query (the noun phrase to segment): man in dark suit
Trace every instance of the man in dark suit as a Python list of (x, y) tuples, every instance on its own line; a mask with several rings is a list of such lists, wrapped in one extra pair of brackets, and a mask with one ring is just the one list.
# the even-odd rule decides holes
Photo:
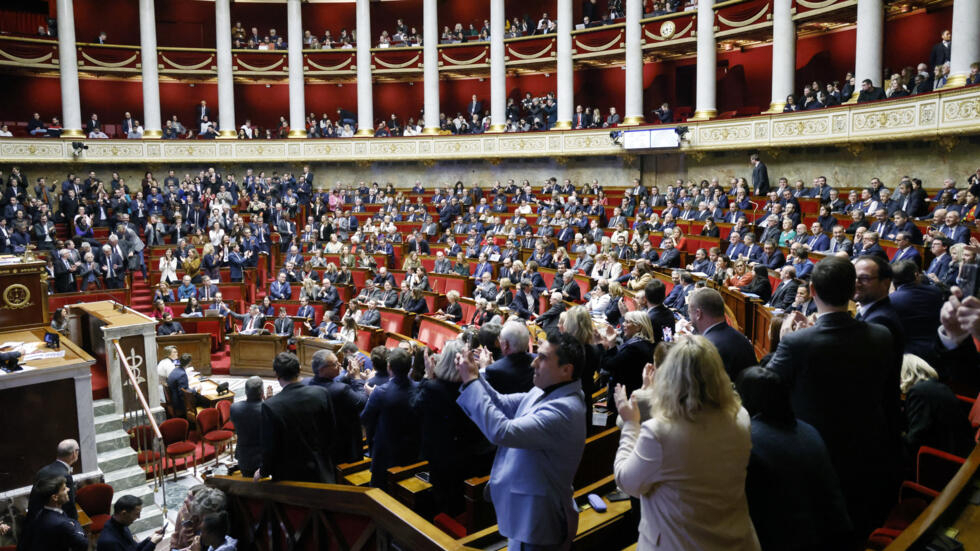
[(238, 462), (239, 469), (243, 477), (252, 477), (261, 464), (262, 456), (261, 436), (260, 432), (261, 422), (261, 408), (263, 397), (263, 380), (257, 376), (252, 376), (245, 382), (245, 392), (246, 400), (233, 403), (230, 410), (230, 418), (234, 425), (237, 440), (235, 448), (235, 457)]
[(744, 335), (727, 324), (725, 317), (723, 298), (717, 290), (706, 288), (693, 290), (687, 297), (687, 309), (691, 323), (700, 335), (704, 336), (717, 348), (729, 377), (734, 380), (743, 369), (758, 364), (753, 346)]
[(888, 296), (893, 308), (901, 322), (905, 334), (904, 353), (914, 354), (926, 360), (931, 365), (939, 365), (936, 353), (937, 331), (940, 325), (939, 313), (944, 301), (942, 291), (937, 287), (920, 282), (919, 267), (911, 262), (901, 261), (892, 265), (893, 275), (892, 283), (896, 289)]
[(951, 241), (945, 238), (934, 238), (930, 244), (930, 249), (933, 255), (933, 259), (927, 269), (924, 275), (933, 285), (943, 285), (949, 280), (951, 259), (948, 249), (952, 245)]
[(509, 394), (529, 391), (533, 386), (533, 371), (531, 364), (533, 357), (528, 352), (529, 333), (527, 327), (518, 322), (512, 321), (504, 324), (498, 339), (502, 354), (500, 359), (486, 367), (484, 371), (484, 377), (493, 389), (502, 394)]
[(210, 108), (207, 106), (207, 102), (204, 100), (202, 100), (197, 108), (195, 112), (199, 127), (206, 121), (212, 120)]
[(122, 495), (113, 506), (113, 515), (105, 524), (98, 538), (96, 551), (152, 551), (162, 539), (166, 527), (161, 527), (150, 536), (137, 543), (129, 527), (140, 517), (143, 503), (138, 497), (131, 495)]
[(37, 491), (39, 482), (54, 477), (61, 477), (66, 480), (68, 492), (64, 503), (59, 505), (65, 516), (71, 519), (78, 519), (75, 503), (75, 484), (71, 473), (74, 465), (80, 458), (80, 450), (77, 441), (70, 439), (58, 443), (56, 460), (40, 469), (36, 474), (34, 479), (35, 483), (29, 498), (27, 516), (28, 522), (40, 514), (46, 505), (48, 497)]
[(337, 428), (333, 457), (335, 464), (358, 461), (363, 458), (360, 416), (367, 402), (361, 368), (357, 362), (351, 362), (346, 377), (340, 377), (340, 364), (335, 354), (328, 350), (320, 350), (313, 355), (311, 367), (315, 375), (305, 382), (309, 385), (319, 386), (326, 389), (330, 397), (334, 412)]
[(663, 238), (661, 245), (663, 249), (659, 259), (652, 264), (666, 268), (676, 268), (680, 266), (680, 253), (674, 248), (675, 244), (672, 238)]
[(563, 300), (563, 294), (559, 291), (553, 291), (550, 296), (550, 308), (544, 313), (537, 316), (534, 320), (540, 328), (550, 335), (558, 330), (558, 323), (561, 313), (565, 311)]
[(937, 66), (950, 62), (951, 58), (951, 33), (949, 29), (944, 29), (941, 34), (941, 41), (933, 46), (930, 54), (929, 63), (930, 69), (933, 69)]
[(656, 117), (660, 124), (668, 124), (674, 122), (673, 117), (673, 113), (669, 106), (668, 102), (664, 102), (659, 108), (653, 111), (654, 116)]
[(103, 254), (100, 263), (100, 268), (105, 280), (105, 287), (111, 289), (122, 288), (125, 274), (122, 257), (115, 253), (109, 245), (104, 245), (102, 250)]
[(874, 87), (872, 82), (869, 78), (862, 81), (860, 94), (859, 92), (857, 103), (860, 103), (885, 99), (884, 91), (880, 88)]
[(581, 299), (581, 288), (574, 278), (575, 274), (575, 270), (566, 270), (562, 277), (564, 283), (561, 289), (564, 299), (573, 302), (579, 302)]
[(32, 516), (30, 512), (24, 531), (18, 544), (18, 549), (25, 551), (51, 551), (55, 550), (86, 551), (90, 543), (76, 518), (67, 515), (61, 511), (70, 504), (74, 513), (74, 503), (71, 501), (69, 483), (63, 475), (49, 475), (35, 482), (31, 492), (32, 500), (36, 500), (39, 507), (39, 511)]
[(796, 272), (794, 267), (790, 266), (784, 266), (780, 272), (781, 281), (773, 292), (769, 304), (770, 307), (786, 311), (793, 303), (795, 299), (799, 283), (795, 278)]
[(765, 164), (760, 159), (759, 155), (757, 153), (750, 155), (750, 162), (753, 166), (752, 175), (752, 183), (754, 194), (758, 196), (762, 196), (768, 194), (770, 187), (768, 172)]
[(478, 101), (476, 94), (473, 94), (467, 108), (467, 112), (470, 116), (470, 119), (474, 115), (482, 116), (483, 111), (482, 106), (482, 102)]
[(229, 310), (228, 314), (238, 319), (242, 320), (241, 334), (254, 334), (262, 329), (265, 321), (264, 315), (261, 314), (258, 305), (252, 304), (249, 309), (249, 312), (245, 314), (239, 314)]
[(389, 352), (387, 359), (390, 378), (385, 384), (372, 391), (360, 417), (364, 427), (372, 458), (370, 484), (374, 487), (387, 488), (387, 468), (414, 463), (418, 459), (420, 440), (417, 417), (411, 405), (418, 385), (407, 376), (411, 368), (411, 358), (405, 349), (397, 348)]
[(921, 265), (921, 256), (915, 247), (912, 247), (911, 236), (907, 231), (902, 231), (897, 234), (895, 241), (898, 248), (892, 258), (890, 263), (894, 264), (903, 261), (908, 261), (913, 262), (916, 266)]
[(358, 320), (358, 324), (373, 327), (380, 327), (380, 322), (381, 320), (380, 313), (377, 309), (378, 304), (376, 300), (373, 299), (368, 301), (366, 310), (361, 315), (360, 319)]
[(76, 266), (69, 260), (70, 252), (66, 249), (62, 249), (58, 258), (53, 261), (55, 276), (55, 291), (61, 293), (76, 291), (75, 286), (74, 275), (76, 271)]
[(508, 307), (512, 310), (520, 317), (526, 320), (537, 313), (538, 303), (538, 297), (533, 288), (533, 285), (530, 280), (525, 279), (520, 282), (519, 290), (515, 293), (514, 299)]
[(854, 296), (856, 276), (855, 268), (846, 258), (829, 257), (820, 261), (814, 269), (809, 285), (820, 316), (812, 327), (800, 313), (787, 319), (787, 328), (768, 367), (778, 372), (790, 390), (793, 409), (797, 417), (814, 426), (823, 438), (838, 476), (853, 526), (853, 541), (862, 543), (872, 528), (878, 526), (893, 501), (897, 481), (894, 474), (900, 458), (899, 435), (888, 421), (898, 413), (886, 410), (897, 408), (899, 389), (897, 375), (890, 374), (895, 365), (892, 337), (888, 330), (876, 324), (855, 320), (847, 313), (848, 303)]
[(253, 477), (256, 481), (265, 476), (270, 476), (273, 481), (289, 480), (307, 482), (333, 483), (335, 478), (331, 452), (336, 441), (336, 430), (334, 414), (329, 394), (322, 388), (302, 384), (300, 377), (300, 364), (296, 356), (289, 353), (279, 353), (273, 363), (273, 369), (282, 388), (281, 392), (262, 403), (261, 410), (261, 430), (262, 464)]
[[(184, 353), (179, 357), (179, 362), (168, 376), (166, 381), (168, 393), (168, 399), (172, 407), (177, 418), (183, 418), (186, 414), (186, 407), (184, 399), (184, 391), (190, 391), (188, 376), (186, 370), (191, 364), (192, 358), (191, 354)], [(197, 404), (203, 406), (208, 404), (207, 400), (194, 389), (193, 393)]]
[(654, 342), (658, 343), (664, 340), (664, 329), (674, 330), (675, 322), (674, 314), (664, 304), (666, 293), (666, 287), (662, 281), (654, 279), (644, 287), (644, 296), (648, 308), (647, 313), (649, 317), (653, 328), (654, 338)]

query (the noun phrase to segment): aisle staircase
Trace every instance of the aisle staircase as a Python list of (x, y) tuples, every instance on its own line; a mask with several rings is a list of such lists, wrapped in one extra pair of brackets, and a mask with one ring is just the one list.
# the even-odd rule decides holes
[(123, 495), (133, 495), (142, 499), (143, 505), (141, 517), (130, 528), (135, 535), (154, 530), (163, 524), (163, 511), (155, 504), (152, 480), (148, 482), (144, 469), (138, 465), (136, 451), (131, 448), (129, 435), (125, 431), (123, 425), (123, 415), (116, 413), (115, 404), (111, 399), (94, 401), (94, 416), (98, 465), (103, 474), (105, 483), (111, 485), (114, 491), (113, 503)]

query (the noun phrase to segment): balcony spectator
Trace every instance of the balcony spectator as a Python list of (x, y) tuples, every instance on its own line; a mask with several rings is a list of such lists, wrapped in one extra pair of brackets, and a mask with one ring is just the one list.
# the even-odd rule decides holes
[(12, 137), (12, 133), (8, 130), (8, 125), (4, 124), (0, 126), (0, 137)]
[(47, 133), (47, 137), (52, 137), (57, 138), (61, 137), (62, 132), (63, 128), (58, 118), (54, 116), (50, 125), (46, 129)]

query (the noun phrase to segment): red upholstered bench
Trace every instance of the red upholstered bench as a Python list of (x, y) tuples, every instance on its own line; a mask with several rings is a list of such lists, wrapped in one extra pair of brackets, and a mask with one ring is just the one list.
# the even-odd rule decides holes
[(434, 352), (440, 352), (447, 341), (455, 339), (462, 331), (460, 327), (454, 324), (426, 316), (420, 316), (418, 340), (427, 344)]

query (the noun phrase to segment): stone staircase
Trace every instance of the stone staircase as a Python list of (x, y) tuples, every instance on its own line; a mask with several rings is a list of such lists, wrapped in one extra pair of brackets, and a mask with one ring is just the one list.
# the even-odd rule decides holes
[(114, 489), (113, 502), (123, 495), (135, 495), (143, 501), (142, 517), (130, 527), (132, 533), (137, 535), (157, 529), (163, 522), (163, 512), (155, 503), (152, 482), (148, 483), (146, 475), (137, 462), (137, 453), (129, 446), (129, 437), (123, 427), (121, 414), (116, 413), (114, 401), (106, 399), (94, 401), (97, 455), (99, 467), (103, 473), (104, 481)]

